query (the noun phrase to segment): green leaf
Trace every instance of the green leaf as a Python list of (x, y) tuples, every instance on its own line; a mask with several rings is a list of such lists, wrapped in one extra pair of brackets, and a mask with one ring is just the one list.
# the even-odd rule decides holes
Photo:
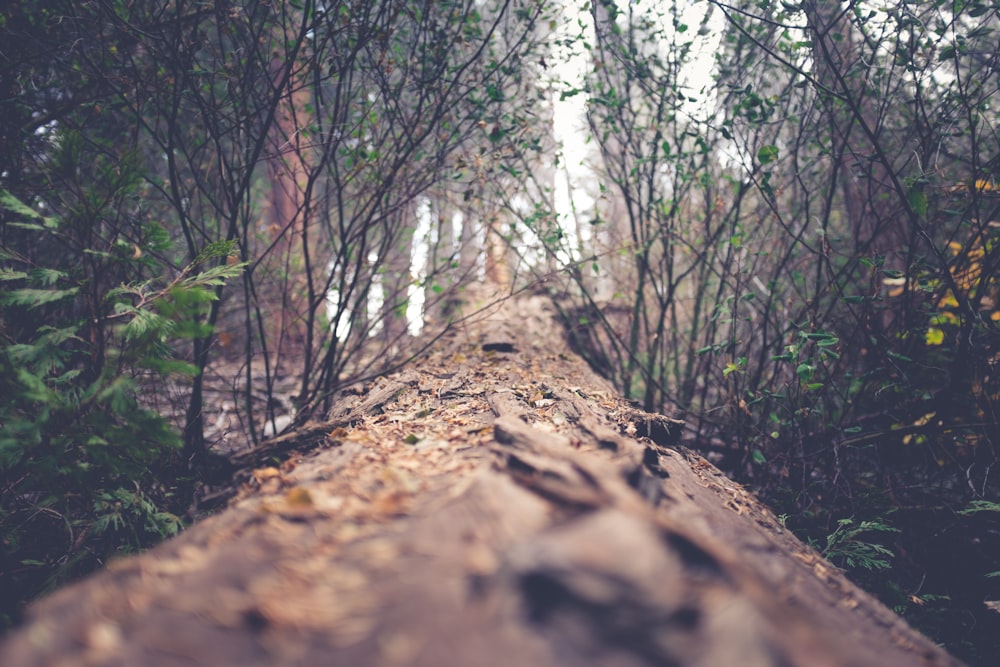
[(27, 288), (10, 291), (0, 295), (0, 304), (16, 306), (26, 306), (31, 309), (66, 299), (75, 296), (79, 291), (78, 287), (60, 290), (52, 290)]
[(53, 286), (60, 280), (68, 278), (68, 276), (64, 271), (48, 268), (41, 267), (30, 270), (29, 275), (32, 280), (46, 286)]
[(11, 221), (5, 224), (10, 227), (28, 230), (33, 231), (46, 231), (45, 227), (41, 225), (33, 223), (27, 223), (15, 221)]
[(229, 240), (227, 241), (216, 241), (209, 244), (203, 249), (193, 261), (192, 264), (199, 264), (211, 259), (236, 255), (238, 252), (236, 240)]
[[(248, 263), (242, 262), (233, 264), (222, 264), (205, 270), (192, 277), (186, 279), (183, 284), (187, 286), (222, 286), (226, 280), (239, 276)], [(212, 301), (215, 298), (213, 294)]]
[(24, 272), (6, 268), (0, 268), (0, 281), (18, 280), (27, 278), (28, 274)]
[(984, 3), (973, 3), (969, 9), (968, 15), (973, 18), (977, 18), (984, 15), (992, 9), (988, 4)]
[(37, 343), (55, 347), (59, 346), (70, 340), (82, 340), (77, 336), (80, 327), (72, 323), (70, 326), (58, 328), (47, 325), (39, 326)]
[(779, 149), (773, 145), (765, 145), (758, 150), (757, 157), (759, 161), (762, 165), (767, 165), (777, 160), (779, 153)]
[(966, 516), (973, 515), (980, 512), (995, 512), (1000, 513), (1000, 503), (983, 500), (972, 500), (966, 508), (957, 512), (958, 514)]
[(728, 362), (723, 370), (723, 376), (726, 377), (735, 372), (741, 372), (744, 368), (746, 360), (745, 358), (741, 358), (734, 362)]
[(127, 341), (134, 341), (145, 338), (152, 338), (164, 341), (177, 326), (175, 322), (156, 313), (148, 310), (135, 310), (132, 318), (124, 328), (124, 334)]
[(0, 189), (0, 207), (9, 211), (33, 220), (40, 221), (44, 220), (43, 216), (22, 202), (8, 191)]
[(57, 395), (47, 387), (42, 379), (36, 375), (23, 368), (16, 369), (17, 379), (21, 386), (22, 390), (21, 394), (25, 400), (43, 403), (54, 403), (57, 399)]

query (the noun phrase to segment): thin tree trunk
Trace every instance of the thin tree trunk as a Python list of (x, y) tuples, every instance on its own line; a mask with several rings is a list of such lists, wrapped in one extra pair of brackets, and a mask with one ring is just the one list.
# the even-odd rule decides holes
[(404, 341), (408, 332), (408, 310), (413, 306), (409, 302), (409, 294), (414, 236), (417, 225), (416, 199), (411, 199), (398, 205), (398, 210), (392, 214), (396, 221), (385, 230), (388, 238), (383, 241), (383, 294), (381, 318), (382, 334), (387, 349), (393, 349)]
[[(303, 137), (309, 128), (310, 88), (294, 77), (290, 77), (280, 92), (280, 101), (268, 139), (266, 163), (270, 188), (264, 217), (271, 246), (269, 256), (264, 260), (268, 277), (264, 286), (265, 308), (271, 315), (265, 325), (265, 333), (271, 341), (271, 351), (278, 364), (294, 364), (304, 347), (308, 334), (305, 328), (309, 297), (303, 248), (306, 220), (306, 192), (310, 176), (306, 158), (310, 151)], [(272, 66), (272, 79), (278, 86), (286, 63), (275, 60)]]

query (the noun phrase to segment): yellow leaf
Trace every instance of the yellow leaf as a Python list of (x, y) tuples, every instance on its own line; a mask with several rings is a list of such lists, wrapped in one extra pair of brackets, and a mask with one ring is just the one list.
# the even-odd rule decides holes
[(280, 472), (278, 468), (272, 467), (267, 467), (253, 470), (252, 473), (257, 482), (261, 483), (269, 479), (280, 477)]
[(926, 344), (934, 346), (941, 345), (945, 339), (944, 331), (936, 327), (929, 327), (925, 336)]
[(938, 306), (939, 308), (958, 307), (958, 302), (954, 295), (949, 290), (939, 301)]
[(290, 505), (311, 505), (313, 501), (308, 490), (302, 487), (296, 487), (288, 492), (286, 496), (286, 502)]

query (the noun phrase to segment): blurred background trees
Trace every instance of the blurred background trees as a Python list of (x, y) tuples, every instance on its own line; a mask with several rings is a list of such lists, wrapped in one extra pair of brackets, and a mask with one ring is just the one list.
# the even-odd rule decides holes
[[(687, 421), (686, 442), (763, 495), (794, 529), (961, 656), (978, 661), (998, 621), (983, 602), (1000, 599), (1000, 508), (996, 482), (998, 295), (998, 6), (988, 2), (559, 2), (555, 0), (135, 2), (14, 1), (0, 12), (1, 365), (0, 514), (4, 577), (23, 597), (176, 530), (197, 487), (224, 473), (219, 438), (248, 443), (326, 412), (338, 391), (401, 362), (454, 316), (468, 286), (485, 282), (497, 297), (528, 288), (552, 294), (578, 351), (645, 409), (677, 414)], [(211, 383), (230, 388), (225, 407), (205, 394)]]

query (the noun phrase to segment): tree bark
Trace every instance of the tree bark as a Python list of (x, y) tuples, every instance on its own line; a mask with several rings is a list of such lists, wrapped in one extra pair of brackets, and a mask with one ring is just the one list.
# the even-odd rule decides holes
[(308, 426), (296, 452), (274, 467), (252, 458), (246, 482), (227, 508), (150, 552), (111, 563), (105, 571), (33, 605), (24, 624), (0, 643), (0, 665), (264, 665), (281, 664), (475, 666), (509, 665), (899, 666), (959, 664), (784, 530), (771, 512), (702, 458), (676, 445), (680, 422), (636, 410), (569, 352), (538, 299), (521, 299), (453, 331), (411, 368), (341, 396), (327, 423)]

